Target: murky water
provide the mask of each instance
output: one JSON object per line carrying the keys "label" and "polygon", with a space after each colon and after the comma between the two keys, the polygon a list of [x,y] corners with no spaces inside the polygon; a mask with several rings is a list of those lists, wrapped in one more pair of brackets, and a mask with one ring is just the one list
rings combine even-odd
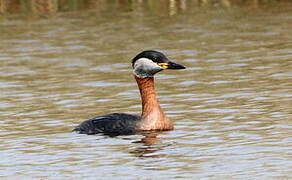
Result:
{"label": "murky water", "polygon": [[[48,13],[32,12],[3,13],[0,19],[0,152],[0,178],[8,179],[192,179],[292,179],[292,8],[291,2],[285,0],[280,3],[268,2],[261,4],[257,1],[237,5],[224,0],[222,4],[208,4],[183,1],[166,1],[160,5],[132,3],[123,6],[109,1],[95,7],[84,6],[66,9]],[[175,130],[163,133],[114,137],[79,135],[70,131],[83,120],[96,116],[114,112],[122,112],[139,114],[141,108],[138,90],[131,73],[130,59],[144,49],[154,49],[162,51],[175,61],[185,65],[187,69],[183,71],[169,71],[160,73],[156,79],[157,90],[163,107],[168,115],[174,121]]]}

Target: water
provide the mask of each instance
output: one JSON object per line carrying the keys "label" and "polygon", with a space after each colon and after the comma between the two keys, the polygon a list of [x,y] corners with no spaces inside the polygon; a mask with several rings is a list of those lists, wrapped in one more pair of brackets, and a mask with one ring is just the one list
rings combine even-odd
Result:
{"label": "water", "polygon": [[[21,4],[26,8],[7,9],[0,18],[0,138],[0,179],[180,179],[292,179],[292,122],[292,60],[292,4],[288,1],[261,3],[257,1],[249,1],[236,4],[231,1],[222,1],[215,3],[204,1],[166,1],[160,4],[150,1],[143,3],[139,1],[131,2],[108,1],[94,6],[86,4],[93,1],[74,3],[52,4],[51,8],[43,9],[39,7],[29,9],[27,4]],[[139,114],[141,108],[138,90],[131,73],[130,59],[144,49],[154,49],[162,51],[175,61],[186,66],[187,70],[162,72],[155,78],[160,101],[167,114],[174,122],[175,130],[167,132],[139,135],[111,137],[97,135],[93,136],[79,135],[70,131],[83,120],[99,115],[115,112]]]}

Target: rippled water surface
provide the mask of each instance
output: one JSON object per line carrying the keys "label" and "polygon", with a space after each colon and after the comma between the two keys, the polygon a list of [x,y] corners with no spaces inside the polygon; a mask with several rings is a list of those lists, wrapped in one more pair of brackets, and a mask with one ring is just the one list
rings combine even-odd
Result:
{"label": "rippled water surface", "polygon": [[[46,13],[36,12],[5,12],[0,17],[0,157],[0,178],[9,179],[187,179],[292,179],[292,5],[290,1],[281,1],[281,3],[245,3],[237,5],[225,0],[223,4],[188,3],[184,1],[173,1],[154,8],[146,3],[137,2],[123,6],[110,1],[98,6],[85,6]],[[71,130],[82,121],[95,116],[113,112],[121,112],[139,114],[141,109],[138,89],[132,75],[130,59],[144,49],[155,49],[164,52],[171,59],[186,66],[187,70],[161,72],[156,78],[156,87],[162,107],[174,122],[175,130],[168,132],[139,135],[111,137],[96,135],[91,136],[72,133]]]}

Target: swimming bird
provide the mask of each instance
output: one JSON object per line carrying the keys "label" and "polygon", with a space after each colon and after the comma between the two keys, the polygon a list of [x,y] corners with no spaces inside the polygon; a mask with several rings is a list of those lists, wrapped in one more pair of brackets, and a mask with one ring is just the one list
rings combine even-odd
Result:
{"label": "swimming bird", "polygon": [[109,114],[102,116],[100,116],[84,121],[73,130],[82,134],[96,134],[101,133],[107,135],[126,135],[133,134],[145,131],[156,131],[173,130],[173,125],[172,121],[168,118],[166,116],[162,109],[156,96],[154,85],[154,75],[159,72],[168,69],[186,69],[183,65],[178,64],[171,61],[162,53],[157,51],[151,50],[147,50],[142,52],[135,56],[132,60],[133,74],[137,83],[140,92],[142,103],[142,112],[141,116],[122,113],[117,113]]}

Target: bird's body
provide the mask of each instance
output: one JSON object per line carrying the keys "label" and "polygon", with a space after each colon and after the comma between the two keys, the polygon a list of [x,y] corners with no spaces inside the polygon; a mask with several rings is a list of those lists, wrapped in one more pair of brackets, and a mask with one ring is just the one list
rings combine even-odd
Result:
{"label": "bird's body", "polygon": [[74,130],[82,134],[95,134],[102,133],[108,135],[119,135],[124,134],[122,135],[132,134],[136,133],[136,127],[141,118],[141,116],[133,115],[122,113],[114,113],[112,114],[105,115],[103,116],[99,116],[85,121],[75,128]]}
{"label": "bird's body", "polygon": [[172,130],[173,126],[172,121],[168,119],[164,113],[161,108],[158,100],[156,96],[154,85],[154,74],[168,68],[169,69],[184,69],[185,67],[169,61],[162,53],[155,51],[144,51],[138,55],[132,60],[134,71],[134,76],[136,80],[140,92],[142,103],[142,112],[141,116],[127,114],[121,113],[115,113],[97,117],[87,120],[83,122],[73,130],[83,134],[95,134],[102,133],[108,135],[123,135],[134,134],[142,131],[159,130]]}

